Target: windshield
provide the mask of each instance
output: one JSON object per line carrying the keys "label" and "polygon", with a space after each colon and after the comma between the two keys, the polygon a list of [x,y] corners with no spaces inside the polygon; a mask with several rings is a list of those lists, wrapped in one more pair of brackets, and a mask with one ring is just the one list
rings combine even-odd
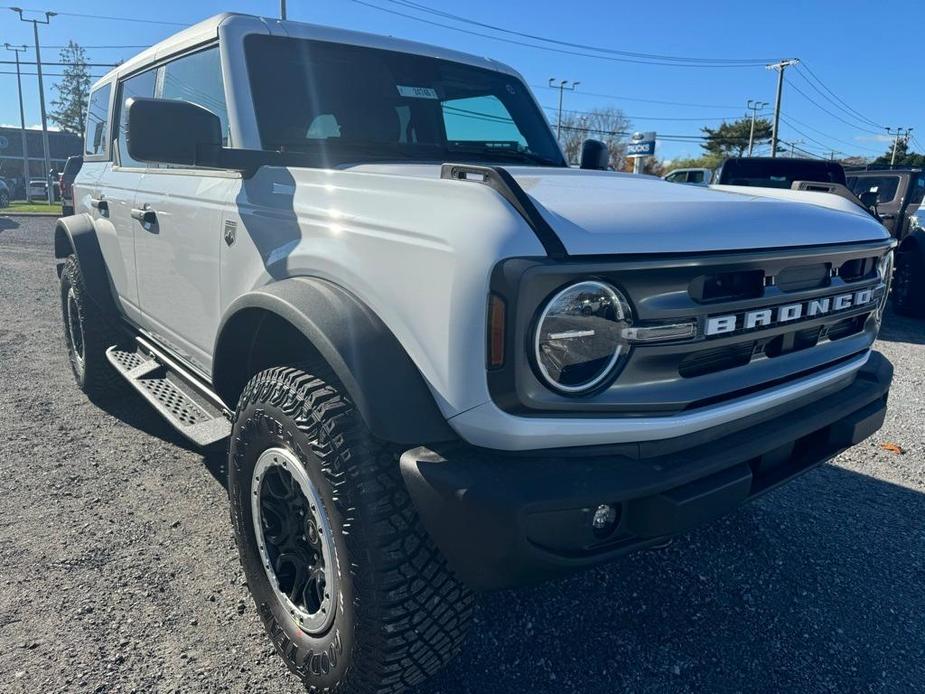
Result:
{"label": "windshield", "polygon": [[743,158],[726,160],[723,164],[719,176],[719,184],[768,187],[790,189],[794,181],[807,181],[846,184],[844,169],[840,164],[833,162],[785,158]]}
{"label": "windshield", "polygon": [[895,198],[899,186],[900,178],[896,175],[880,175],[876,176],[861,176],[849,178],[849,186],[853,192],[857,195],[867,192],[873,192],[877,194],[877,203],[880,204],[890,202]]}
{"label": "windshield", "polygon": [[391,160],[478,162],[562,166],[566,164],[543,116],[523,83],[513,76],[453,62],[411,54],[316,41],[251,35],[244,43],[258,126],[264,150],[318,154],[319,165],[330,166],[361,162]]}

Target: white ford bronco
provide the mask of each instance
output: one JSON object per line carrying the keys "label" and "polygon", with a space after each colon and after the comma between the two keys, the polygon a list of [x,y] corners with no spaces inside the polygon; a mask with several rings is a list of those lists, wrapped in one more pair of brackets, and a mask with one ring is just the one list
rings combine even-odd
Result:
{"label": "white ford bronco", "polygon": [[879,429],[893,369],[871,346],[878,332],[891,274],[893,240],[869,214],[826,204],[826,194],[779,200],[609,172],[601,143],[586,142],[580,169],[569,167],[536,101],[516,71],[491,60],[389,38],[241,15],[220,15],[181,32],[115,69],[95,84],[90,95],[84,164],[74,184],[75,214],[59,220],[54,234],[67,346],[76,381],[89,396],[102,399],[128,383],[194,444],[227,450],[231,516],[249,589],[275,649],[311,691],[394,692],[421,681],[449,660],[461,645],[477,591],[539,581],[653,545],[717,516],[835,456]]}

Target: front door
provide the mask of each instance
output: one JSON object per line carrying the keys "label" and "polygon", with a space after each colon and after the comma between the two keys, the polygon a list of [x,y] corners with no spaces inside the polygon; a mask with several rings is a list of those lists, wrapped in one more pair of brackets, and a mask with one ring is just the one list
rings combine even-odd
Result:
{"label": "front door", "polygon": [[[207,373],[211,371],[211,353],[220,318],[219,267],[223,215],[240,175],[230,172],[152,164],[139,185],[133,210],[135,229],[138,285],[144,327],[192,364]],[[157,94],[160,98],[180,99],[198,104],[218,114],[227,133],[227,117],[218,48],[212,47],[179,58],[160,67]]]}

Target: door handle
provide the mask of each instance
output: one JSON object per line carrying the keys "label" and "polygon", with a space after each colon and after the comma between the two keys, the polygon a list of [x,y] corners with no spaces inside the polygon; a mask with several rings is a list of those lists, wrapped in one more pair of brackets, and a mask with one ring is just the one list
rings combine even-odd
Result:
{"label": "door handle", "polygon": [[90,205],[101,213],[108,213],[109,209],[107,201],[101,196],[100,198],[90,198]]}
{"label": "door handle", "polygon": [[157,220],[157,216],[155,211],[146,205],[142,208],[131,208],[130,213],[131,217],[146,224],[155,224]]}

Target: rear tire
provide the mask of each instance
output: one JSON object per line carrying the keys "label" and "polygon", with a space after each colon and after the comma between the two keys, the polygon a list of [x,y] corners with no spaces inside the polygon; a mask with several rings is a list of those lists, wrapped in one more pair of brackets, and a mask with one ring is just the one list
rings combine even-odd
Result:
{"label": "rear tire", "polygon": [[111,324],[100,308],[88,295],[78,262],[73,254],[65,260],[60,279],[60,292],[65,339],[71,369],[78,386],[90,397],[103,397],[122,392],[124,382],[108,361],[105,354],[107,348],[119,342],[121,335]]}
{"label": "rear tire", "polygon": [[[373,438],[335,377],[325,369],[278,367],[258,373],[245,387],[236,410],[229,455],[229,491],[232,519],[242,565],[261,619],[278,653],[310,692],[381,693],[401,691],[426,679],[456,655],[464,638],[475,601],[470,591],[453,575],[421,525],[400,476],[397,450]],[[303,493],[288,521],[280,523],[278,506],[265,511],[264,486],[274,487],[268,480],[268,456],[292,473],[284,493],[270,491],[266,504]],[[294,575],[307,576],[325,573],[321,590],[296,589]],[[324,551],[311,550],[314,528],[331,528]],[[291,528],[300,528],[307,517],[312,519],[293,548]],[[292,557],[306,557],[303,571],[294,570]],[[285,549],[275,547],[281,534],[286,536]],[[333,614],[320,612],[326,597]],[[317,594],[317,601],[296,599],[306,594]]]}
{"label": "rear tire", "polygon": [[916,318],[925,318],[925,250],[914,245],[907,249],[897,252],[895,268],[892,285],[892,293],[893,309],[897,314]]}

